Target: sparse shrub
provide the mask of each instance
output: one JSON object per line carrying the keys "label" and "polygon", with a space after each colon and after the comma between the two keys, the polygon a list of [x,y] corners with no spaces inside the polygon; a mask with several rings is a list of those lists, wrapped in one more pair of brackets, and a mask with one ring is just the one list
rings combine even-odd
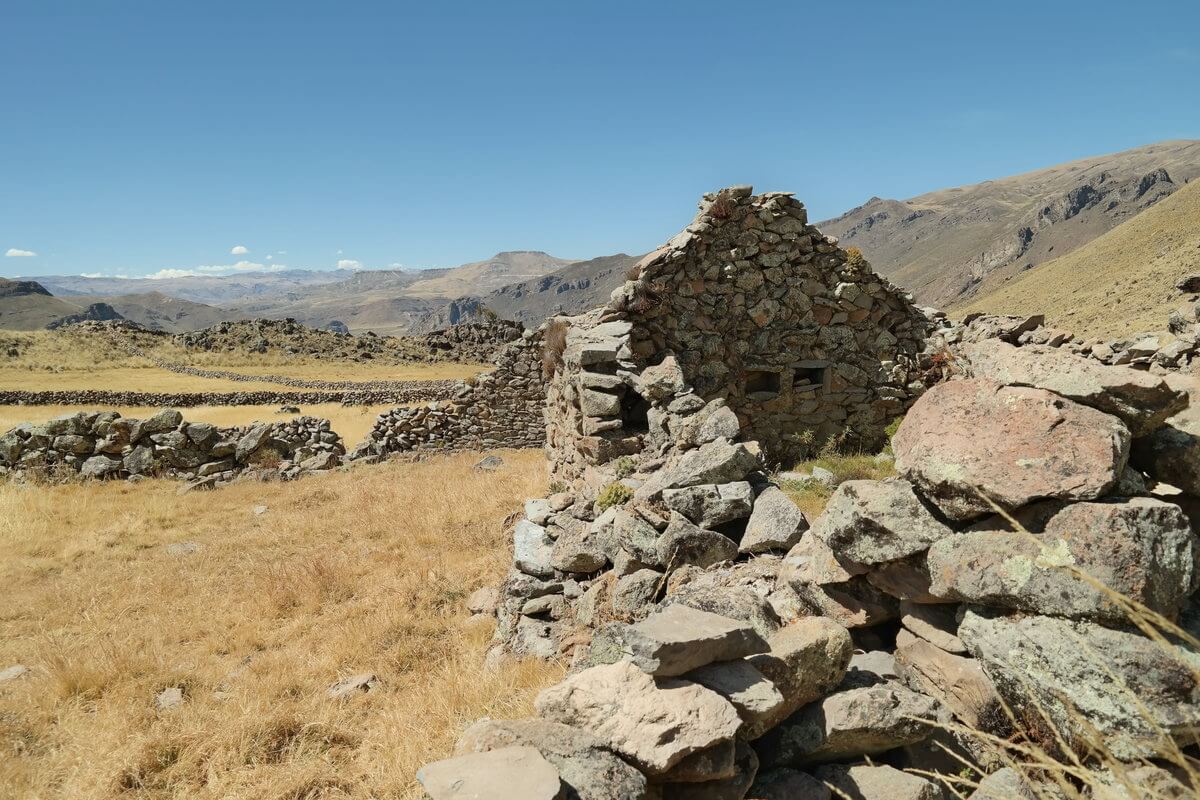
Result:
{"label": "sparse shrub", "polygon": [[272,447],[263,447],[249,457],[248,462],[251,466],[264,469],[276,469],[283,460],[281,453],[276,449]]}
{"label": "sparse shrub", "polygon": [[731,218],[734,210],[736,206],[736,202],[726,193],[722,190],[717,196],[709,208],[709,215],[715,219],[724,220]]}
{"label": "sparse shrub", "polygon": [[551,494],[555,494],[565,492],[568,488],[567,484],[563,481],[559,480],[553,480],[548,487],[548,492]]}
{"label": "sparse shrub", "polygon": [[596,503],[598,510],[604,511],[611,507],[623,504],[633,498],[634,490],[622,483],[614,482],[606,486],[601,492],[597,498]]}
{"label": "sparse shrub", "polygon": [[855,246],[852,246],[846,249],[846,264],[851,267],[860,268],[867,265],[867,261],[861,249]]}
{"label": "sparse shrub", "polygon": [[562,364],[562,357],[565,350],[567,333],[570,324],[564,319],[557,318],[548,323],[543,339],[542,355],[541,359],[543,378],[549,380],[554,377],[558,369]]}
{"label": "sparse shrub", "polygon": [[635,472],[637,465],[635,460],[630,456],[623,456],[615,460],[613,464],[614,473],[619,480],[627,477]]}
{"label": "sparse shrub", "polygon": [[479,307],[479,313],[487,322],[492,323],[499,321],[499,315],[493,310],[485,305]]}
{"label": "sparse shrub", "polygon": [[625,279],[628,281],[635,281],[639,279],[642,273],[642,268],[639,262],[629,267],[625,273]]}

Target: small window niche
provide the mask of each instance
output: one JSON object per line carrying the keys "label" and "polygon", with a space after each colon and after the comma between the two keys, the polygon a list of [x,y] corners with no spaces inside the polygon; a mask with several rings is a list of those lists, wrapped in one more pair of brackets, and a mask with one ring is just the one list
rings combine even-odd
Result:
{"label": "small window niche", "polygon": [[746,371],[745,380],[745,395],[750,399],[759,401],[772,399],[779,396],[781,389],[781,374],[778,370],[754,369]]}
{"label": "small window niche", "polygon": [[805,361],[793,365],[793,377],[792,388],[794,393],[817,393],[825,389],[829,377],[827,362],[815,361]]}

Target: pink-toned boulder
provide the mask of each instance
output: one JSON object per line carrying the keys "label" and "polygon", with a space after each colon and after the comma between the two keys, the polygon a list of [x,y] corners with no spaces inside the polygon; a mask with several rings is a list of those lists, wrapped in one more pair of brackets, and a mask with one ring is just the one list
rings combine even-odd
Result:
{"label": "pink-toned boulder", "polygon": [[1115,485],[1127,463],[1130,443],[1129,429],[1118,418],[1041,389],[1005,386],[982,378],[941,383],[922,396],[909,412],[893,440],[897,471],[952,520],[969,520],[993,511],[986,498],[1011,511],[1040,499],[1087,500],[1101,497]]}

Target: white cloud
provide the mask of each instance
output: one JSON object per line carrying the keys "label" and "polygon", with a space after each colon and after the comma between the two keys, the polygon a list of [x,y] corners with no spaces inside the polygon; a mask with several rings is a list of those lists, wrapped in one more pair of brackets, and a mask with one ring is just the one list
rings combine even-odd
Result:
{"label": "white cloud", "polygon": [[273,260],[274,256],[270,254],[269,254],[264,258],[269,261],[272,260]]}
{"label": "white cloud", "polygon": [[362,269],[362,265],[358,260],[344,259],[340,259],[337,263],[337,269],[342,270],[357,270]]}
{"label": "white cloud", "polygon": [[241,245],[237,245],[231,249],[230,253],[234,255],[244,255],[250,252],[245,246]]}
{"label": "white cloud", "polygon": [[33,251],[14,248],[9,248],[4,255],[7,257],[34,257],[38,254]]}
{"label": "white cloud", "polygon": [[163,269],[144,277],[151,279],[162,279],[204,276],[223,276],[240,273],[253,272],[278,272],[288,269],[285,264],[266,264],[242,260],[230,265],[203,265],[192,268],[182,269],[175,268]]}

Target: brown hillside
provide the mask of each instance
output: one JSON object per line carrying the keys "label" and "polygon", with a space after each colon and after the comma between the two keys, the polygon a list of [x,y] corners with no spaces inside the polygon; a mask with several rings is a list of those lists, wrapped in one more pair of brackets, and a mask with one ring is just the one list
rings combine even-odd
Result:
{"label": "brown hillside", "polygon": [[1088,336],[1106,337],[1121,336],[1138,331],[1163,328],[1168,311],[1185,304],[1187,298],[1174,287],[1181,276],[1200,271],[1200,181],[1194,181],[1165,200],[1081,248],[1023,274],[1000,274],[983,283],[981,297],[952,309],[958,312],[1046,313],[1048,323]]}

